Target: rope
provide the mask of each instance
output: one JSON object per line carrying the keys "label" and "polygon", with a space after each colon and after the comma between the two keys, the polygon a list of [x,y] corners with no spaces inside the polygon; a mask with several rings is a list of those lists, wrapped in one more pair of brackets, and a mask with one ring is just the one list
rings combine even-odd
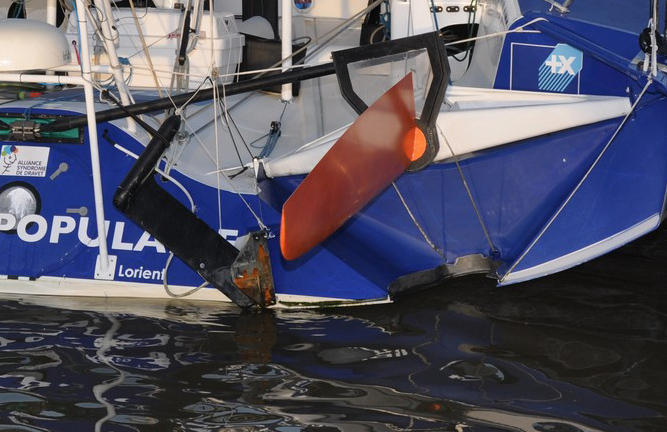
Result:
{"label": "rope", "polygon": [[290,104],[286,101],[283,101],[284,105],[283,110],[278,120],[271,123],[271,130],[268,134],[268,138],[266,143],[257,157],[258,159],[262,159],[268,157],[272,152],[277,142],[281,135],[281,131],[282,119],[287,107]]}
{"label": "rope", "polygon": [[[297,50],[290,56],[273,65],[272,68],[280,64],[284,61],[306,50],[311,45],[315,43],[319,46],[306,55],[304,62],[312,57],[347,28],[360,18],[384,2],[386,0],[377,0],[333,29],[323,35],[312,40]],[[323,40],[321,44],[319,40]]]}
{"label": "rope", "polygon": [[638,104],[653,81],[650,77],[636,101],[632,105],[630,110],[626,116],[625,116],[612,136],[601,151],[592,164],[564,202],[526,249],[512,265],[503,277],[501,281],[511,274],[518,265],[527,255],[542,237],[549,228],[564,209],[568,205],[592,172],[626,123]]}
{"label": "rope", "polygon": [[435,26],[435,30],[439,32],[440,28],[437,17],[437,12],[434,0],[430,0],[431,6],[431,10],[433,17]]}
{"label": "rope", "polygon": [[168,285],[167,276],[167,271],[172,259],[173,259],[174,253],[170,251],[163,273],[163,286],[165,291],[170,297],[175,298],[182,298],[193,294],[200,290],[209,284],[207,281],[203,283],[199,286],[191,289],[183,293],[179,294],[172,292]]}
{"label": "rope", "polygon": [[129,0],[130,6],[137,30],[147,62],[150,68],[160,97],[163,97],[161,86],[153,65],[140,24],[136,12],[134,4],[134,0]]}
{"label": "rope", "polygon": [[[525,27],[526,27],[540,21],[549,21],[545,18],[541,17],[535,19],[516,28],[511,30],[502,31],[490,34],[475,37],[466,39],[458,40],[454,42],[445,43],[445,46],[449,46],[466,42],[475,41],[492,37],[502,36],[508,34],[518,32],[523,32]],[[539,30],[530,30],[529,32],[539,33]]]}
{"label": "rope", "polygon": [[[219,173],[223,175],[224,179],[226,180],[233,192],[237,194],[242,201],[246,206],[252,215],[256,220],[260,229],[268,231],[267,227],[258,216],[242,195],[234,186],[231,180],[224,172],[224,170],[220,170]],[[184,123],[189,129],[192,133],[192,135],[197,141],[203,150],[209,157],[213,161],[214,161],[213,157],[208,150],[196,133],[194,133],[194,129],[192,127],[188,122],[186,118],[183,118]]]}

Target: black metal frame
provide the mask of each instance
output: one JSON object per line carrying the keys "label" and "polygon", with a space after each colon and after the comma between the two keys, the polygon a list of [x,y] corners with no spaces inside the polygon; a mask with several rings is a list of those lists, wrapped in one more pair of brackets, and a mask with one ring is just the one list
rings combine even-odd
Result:
{"label": "black metal frame", "polygon": [[231,268],[240,252],[203,221],[156,183],[154,169],[162,155],[179,129],[181,122],[180,116],[172,115],[159,127],[158,136],[153,138],[118,188],[113,199],[114,206],[134,222],[152,235],[186,264],[238,305],[242,307],[250,307],[256,303],[234,285],[231,276]]}
{"label": "black metal frame", "polygon": [[433,75],[433,79],[429,88],[421,115],[417,120],[417,125],[425,135],[427,142],[427,150],[422,157],[412,163],[407,171],[416,171],[431,163],[439,150],[439,146],[435,124],[450,79],[450,70],[445,46],[438,32],[433,32],[395,40],[362,46],[332,53],[333,61],[341,92],[344,98],[356,112],[360,115],[369,107],[353,89],[348,65],[357,62],[385,57],[397,54],[426,49]]}

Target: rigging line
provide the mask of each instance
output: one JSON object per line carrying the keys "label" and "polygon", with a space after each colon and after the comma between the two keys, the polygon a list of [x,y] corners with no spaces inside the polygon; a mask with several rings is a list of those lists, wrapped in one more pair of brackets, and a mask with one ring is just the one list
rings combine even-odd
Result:
{"label": "rigging line", "polygon": [[551,218],[529,245],[526,249],[512,265],[501,279],[501,283],[507,276],[511,274],[518,265],[532,249],[542,237],[568,204],[570,203],[574,196],[585,182],[622,129],[649,87],[654,81],[649,77],[646,84],[638,97],[632,105],[630,109],[600,153],[593,162],[582,178]]}
{"label": "rigging line", "polygon": [[219,97],[217,86],[212,82],[214,89],[214,101],[213,105],[214,113],[214,126],[215,148],[215,156],[216,154],[215,162],[216,170],[219,170],[216,174],[216,193],[218,212],[218,232],[222,231],[222,207],[221,200],[220,169],[219,148],[218,123],[218,110],[217,112]]}
{"label": "rigging line", "polygon": [[165,267],[163,271],[163,287],[166,293],[172,298],[181,298],[192,295],[208,285],[210,283],[205,282],[198,286],[187,291],[183,293],[178,294],[173,292],[169,287],[167,279],[167,271],[174,256],[174,252],[170,252],[166,262]]}
{"label": "rigging line", "polygon": [[429,246],[445,261],[445,256],[429,237],[412,212],[406,202],[403,196],[397,186],[395,182],[392,182],[392,185],[404,207],[415,225],[418,229]]}
{"label": "rigging line", "polygon": [[225,104],[219,101],[222,109],[227,113],[228,121],[228,125],[230,133],[231,138],[237,153],[241,165],[245,164],[244,163],[241,156],[235,141],[233,135],[231,128],[231,125],[233,125],[251,158],[254,156],[240,131],[240,129],[231,115],[226,108]]}
{"label": "rigging line", "polygon": [[[269,72],[282,72],[282,67],[268,67],[268,68],[248,70],[249,71],[238,71],[230,73],[222,74],[217,75],[221,78],[236,77],[247,75],[258,75],[257,77],[264,75]],[[306,64],[295,64],[290,67],[293,69],[310,67]]]}
{"label": "rigging line", "polygon": [[[176,84],[176,92],[180,91],[183,87],[182,77],[173,73],[174,72],[183,70],[189,73],[189,60],[188,56],[189,52],[184,44],[187,38],[189,41],[190,33],[190,24],[192,9],[192,0],[187,0],[185,8],[181,10],[179,23],[180,37],[177,42],[178,47],[171,71],[173,72],[170,75],[169,93],[174,92],[174,87]],[[183,65],[181,63],[181,49],[185,46],[184,59]],[[185,86],[189,86],[189,77],[185,74]]]}
{"label": "rigging line", "polygon": [[[227,105],[226,92],[226,86],[224,82],[225,81],[221,81],[223,94],[223,100],[225,109],[223,112],[225,116],[225,118],[227,122],[228,128],[230,124],[228,110],[226,109]],[[217,82],[217,77],[216,80]],[[230,129],[231,131],[231,126]]]}
{"label": "rigging line", "polygon": [[[149,48],[156,44],[164,39],[169,37],[169,34],[168,34],[161,37],[147,46],[147,48]],[[143,51],[143,47],[138,50],[125,58],[131,58],[139,54]],[[149,69],[147,68],[142,68],[147,70]]]}
{"label": "rigging line", "polygon": [[[165,96],[168,98],[172,105],[174,110],[174,114],[180,115],[183,119],[186,115],[183,115],[183,110],[185,106],[185,104],[184,104],[180,107],[178,107],[172,96],[168,91]],[[159,92],[160,88],[158,88]],[[199,90],[200,89],[196,90],[199,91]]]}
{"label": "rigging line", "polygon": [[[238,134],[245,147],[251,158],[257,157],[251,151],[250,147],[258,149],[262,149],[267,145],[265,144],[261,147],[252,145],[271,134],[269,133],[265,134],[259,138],[253,141],[249,145],[246,141],[240,129],[234,119],[231,113],[227,113],[229,120]],[[241,166],[245,166],[241,156],[237,146],[230,126],[230,136],[240,162]],[[284,106],[280,116],[278,120],[279,123],[282,123],[282,120],[287,108],[291,104],[288,102],[283,102]],[[224,104],[220,102],[222,110],[227,110]],[[230,177],[231,178],[246,170],[244,168],[242,171]]]}
{"label": "rigging line", "polygon": [[[290,65],[291,69],[298,67],[306,67],[305,63],[313,57],[317,53],[326,46],[348,27],[377,6],[387,0],[377,0],[352,16],[339,25],[323,35],[312,39],[290,55],[280,60],[258,74],[253,79],[259,78],[265,75],[268,71],[278,67],[285,61],[291,59],[295,56],[305,51],[315,43],[316,47],[305,55],[302,65]],[[255,94],[251,93],[242,98],[227,110],[230,111],[245,102]],[[247,71],[246,73],[255,73],[252,71]],[[236,73],[239,75],[245,73]],[[283,68],[278,69],[282,71]]]}
{"label": "rigging line", "polygon": [[495,37],[502,36],[508,34],[518,32],[518,33],[522,32],[539,33],[541,32],[538,30],[524,30],[524,28],[537,22],[544,21],[549,21],[543,17],[539,17],[514,29],[502,31],[490,34],[479,36],[474,37],[466,39],[458,40],[454,42],[445,43],[446,48],[448,46],[474,41]]}
{"label": "rigging line", "polygon": [[[472,12],[468,12],[468,23],[467,21],[468,28],[468,38],[471,38],[473,36],[474,28],[475,23],[477,14],[477,5],[476,0],[471,0],[469,7]],[[459,59],[454,55],[451,56],[453,59],[461,63],[465,61],[469,57],[471,45],[470,40],[466,44],[465,52],[463,57]],[[466,73],[470,66],[470,57],[466,71]]]}
{"label": "rigging line", "polygon": [[[385,1],[386,0],[377,0],[369,5],[323,35],[312,39],[290,55],[280,60],[271,66],[269,69],[275,68],[284,62],[305,51],[312,45],[317,45],[314,50],[313,50],[305,56],[303,62],[306,63],[306,61],[312,58],[317,52],[323,48],[343,31],[361,17]],[[256,78],[263,76],[267,72],[261,72]],[[295,67],[298,65],[293,65],[290,67]],[[322,43],[319,42],[323,39]]]}
{"label": "rigging line", "polygon": [[260,146],[254,145],[258,142],[261,141],[269,136],[270,133],[267,133],[263,135],[249,143],[249,146],[256,149],[261,149],[263,148],[265,144],[263,144]]}
{"label": "rigging line", "polygon": [[[260,229],[265,231],[269,231],[268,227],[266,226],[249,204],[243,195],[237,190],[232,181],[225,173],[223,169],[219,172],[221,173],[233,192],[237,194],[252,215],[256,220]],[[183,121],[192,133],[195,138],[204,152],[207,154],[211,161],[214,161],[212,156],[209,151],[201,140],[187,120],[187,118],[183,117]]]}
{"label": "rigging line", "polygon": [[[462,169],[458,160],[454,160],[458,172],[469,199],[472,205],[485,237],[491,249],[494,254],[498,253],[498,249],[494,245],[491,239],[489,232],[476,203]],[[454,158],[457,156],[439,125],[436,123],[437,128],[448,148]]]}
{"label": "rigging line", "polygon": [[280,116],[278,121],[282,123],[282,120],[287,108],[289,104],[289,102],[284,101],[283,103],[284,105],[283,110]]}
{"label": "rigging line", "polygon": [[194,137],[201,147],[203,151],[212,163],[216,163],[213,156],[208,149],[201,140],[194,129],[189,123],[187,119],[187,117],[182,117],[182,119],[186,126],[189,130],[190,136]]}
{"label": "rigging line", "polygon": [[[374,39],[376,34],[380,31],[384,31],[386,30],[386,26],[385,25],[381,25],[381,26],[375,29],[371,34],[369,38],[372,42]],[[381,41],[382,42],[386,41],[386,31]]]}
{"label": "rigging line", "polygon": [[153,65],[140,24],[136,12],[134,4],[134,0],[129,0],[130,6],[137,30],[143,49],[147,62],[152,70],[152,74],[160,97],[163,97],[161,86]]}
{"label": "rigging line", "polygon": [[412,24],[412,2],[410,2],[408,9],[408,16],[406,24],[407,26],[406,31],[406,35],[410,36],[410,31]]}
{"label": "rigging line", "polygon": [[[138,116],[128,112],[128,115],[147,132],[153,137],[158,137],[169,146],[169,144],[166,139],[159,134],[157,130],[145,122]],[[108,90],[101,90],[100,97],[101,101],[105,101],[104,97],[106,96],[108,101],[110,101],[115,105],[120,108],[127,111],[120,101]]]}
{"label": "rigging line", "polygon": [[272,121],[270,128],[269,137],[261,151],[257,156],[258,159],[265,159],[270,156],[274,149],[276,144],[281,136],[282,132],[282,118],[289,103],[288,101],[283,101],[284,104],[282,113],[277,121]]}
{"label": "rigging line", "polygon": [[[180,112],[203,90],[203,86],[206,82],[207,80],[211,82],[212,87],[216,87],[214,82],[209,78],[211,77],[206,77],[198,86],[195,90],[191,97],[186,101],[179,107],[176,107],[175,102],[174,105],[175,109],[176,109]],[[217,91],[217,88],[213,89],[214,95]],[[172,102],[173,104],[173,99]]]}
{"label": "rigging line", "polygon": [[[139,18],[141,19],[145,18],[148,14],[148,11],[149,7],[147,2],[143,8],[142,7],[143,13]],[[116,4],[116,0],[112,0],[110,3],[120,15],[121,8]],[[123,17],[118,19],[113,21],[116,23],[119,23],[124,20],[132,20],[132,17]]]}
{"label": "rigging line", "polygon": [[430,0],[432,13],[434,21],[435,29],[433,30],[438,31],[440,30],[440,29],[437,16],[437,12],[434,0]]}
{"label": "rigging line", "polygon": [[236,152],[239,159],[242,170],[231,177],[232,178],[244,172],[247,168],[245,166],[237,146],[231,126],[233,125],[239,136],[246,150],[250,156],[250,158],[254,158],[254,156],[246,142],[241,132],[231,114],[227,108],[226,89],[225,82],[221,80],[222,87],[223,93],[223,102],[218,98],[218,102],[223,110],[229,131],[232,142]]}
{"label": "rigging line", "polygon": [[[211,85],[215,88],[213,92],[215,96],[213,102],[215,106],[214,109],[215,113],[214,118],[214,125],[217,135],[217,118],[218,120],[217,108],[218,104],[225,116],[225,120],[233,147],[239,160],[240,165],[243,173],[244,163],[234,137],[231,124],[234,123],[234,127],[238,132],[245,146],[251,157],[253,156],[245,142],[239,130],[236,126],[231,116],[227,111],[225,103],[220,100],[218,88],[214,81],[209,77],[207,78],[211,83]],[[220,172],[220,168],[216,163],[216,172]],[[225,87],[223,84],[223,93]],[[217,140],[216,145],[217,147]]]}
{"label": "rigging line", "polygon": [[[156,73],[154,66],[148,53],[148,46],[146,46],[145,39],[143,38],[143,34],[139,25],[138,18],[134,7],[133,0],[129,0],[132,12],[132,15],[139,34],[141,38],[142,48],[146,55],[149,66],[149,68],[142,68],[150,71],[152,74],[156,83],[158,93],[162,98],[162,86]],[[181,110],[177,106],[170,94],[168,92],[166,96],[169,99],[175,111],[180,114]],[[144,13],[141,17],[142,20],[148,13],[148,6],[145,6]],[[112,2],[117,12],[121,11],[114,1]],[[129,65],[130,77],[131,79],[132,70],[135,66]],[[117,24],[124,18],[111,21]],[[120,34],[118,29],[117,32]],[[137,53],[141,51],[140,49]]]}
{"label": "rigging line", "polygon": [[[188,72],[180,72],[163,69],[153,69],[158,73],[167,74],[171,74],[175,76],[180,76],[184,77],[191,78],[198,81],[200,80],[205,81],[208,76],[204,75],[195,74]],[[135,65],[131,65],[131,69],[138,70],[150,71],[152,69],[145,67]],[[230,76],[233,74],[229,74],[226,76]],[[128,58],[130,57],[125,57]]]}
{"label": "rigging line", "polygon": [[113,42],[116,38],[115,39],[107,38],[102,34],[102,30],[101,24],[106,20],[102,12],[93,4],[89,2],[85,2],[86,6],[86,16],[88,17],[88,21],[94,29],[94,33],[99,39],[108,40]]}
{"label": "rigging line", "polygon": [[[312,40],[299,49],[294,52],[291,56],[287,57],[274,65],[272,67],[282,64],[282,62],[304,51],[312,44],[318,44],[304,59],[304,62],[310,59],[318,52],[356,21],[360,18],[365,15],[376,7],[380,6],[385,0],[377,0],[349,18],[338,26],[323,35],[318,37],[314,40]],[[320,44],[320,40],[324,41]]]}

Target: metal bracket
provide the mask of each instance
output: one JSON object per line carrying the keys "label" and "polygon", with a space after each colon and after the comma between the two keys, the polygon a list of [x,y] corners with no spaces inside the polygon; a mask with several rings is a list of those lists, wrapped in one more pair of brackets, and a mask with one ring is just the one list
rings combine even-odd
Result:
{"label": "metal bracket", "polygon": [[165,120],[155,137],[148,144],[117,190],[114,196],[114,206],[134,222],[152,235],[186,264],[240,307],[249,307],[256,304],[233,283],[231,276],[231,266],[238,257],[238,250],[223,238],[207,224],[156,183],[154,176],[154,168],[176,134],[181,122],[180,117],[174,115]]}
{"label": "metal bracket", "polygon": [[274,284],[269,256],[267,240],[267,233],[262,231],[258,231],[250,233],[247,241],[234,262],[231,267],[231,277],[234,283],[243,293],[254,301],[262,308],[276,304]]}
{"label": "metal bracket", "polygon": [[543,0],[546,2],[550,4],[552,9],[557,9],[560,13],[564,14],[569,12],[569,8],[570,4],[575,0],[564,0],[562,4],[558,2],[555,0]]}
{"label": "metal bracket", "polygon": [[117,256],[113,255],[108,255],[107,269],[106,272],[102,272],[101,257],[102,256],[98,255],[96,261],[94,272],[94,278],[98,280],[114,280],[117,261]]}

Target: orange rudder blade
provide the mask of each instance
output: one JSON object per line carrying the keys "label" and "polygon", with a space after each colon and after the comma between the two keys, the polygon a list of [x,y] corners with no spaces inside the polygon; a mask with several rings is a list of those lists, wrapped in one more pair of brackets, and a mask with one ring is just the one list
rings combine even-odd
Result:
{"label": "orange rudder blade", "polygon": [[426,147],[424,133],[416,127],[414,94],[412,80],[412,74],[408,74],[366,110],[331,148],[285,203],[282,211],[280,244],[283,256],[290,261],[298,258],[326,239],[403,173],[411,162],[422,155]]}

